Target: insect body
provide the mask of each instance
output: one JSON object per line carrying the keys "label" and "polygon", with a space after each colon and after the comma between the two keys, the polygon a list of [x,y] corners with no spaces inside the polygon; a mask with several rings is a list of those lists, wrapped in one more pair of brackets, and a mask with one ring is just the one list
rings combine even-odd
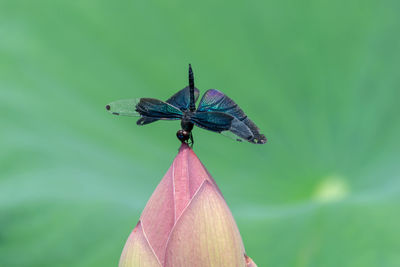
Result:
{"label": "insect body", "polygon": [[138,125],[145,125],[160,120],[181,120],[181,128],[177,133],[177,137],[181,142],[185,142],[194,145],[192,130],[195,125],[201,128],[226,135],[240,141],[244,140],[256,144],[264,144],[267,140],[265,136],[259,133],[258,127],[251,121],[234,101],[218,90],[212,89],[206,91],[199,103],[197,110],[195,104],[199,96],[199,91],[194,85],[194,76],[190,63],[189,66],[189,85],[175,94],[165,102],[154,98],[146,98],[119,100],[106,105],[106,109],[111,113],[115,115],[134,116],[142,116],[137,122]]}

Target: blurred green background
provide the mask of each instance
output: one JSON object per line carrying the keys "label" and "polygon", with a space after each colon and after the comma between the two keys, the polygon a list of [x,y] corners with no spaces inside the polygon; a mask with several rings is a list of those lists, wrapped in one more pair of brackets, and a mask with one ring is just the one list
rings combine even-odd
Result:
{"label": "blurred green background", "polygon": [[106,1],[2,0],[0,7],[0,266],[116,266],[124,244],[152,192],[171,164],[179,146],[175,135],[180,122],[159,122],[143,127],[136,126],[134,118],[110,116],[104,109],[105,103],[122,98],[151,97],[165,99],[187,85],[187,66],[192,62],[198,88],[203,92],[210,88],[220,89],[235,100],[258,125],[269,139],[268,144],[261,146],[236,142],[217,134],[195,128],[195,151],[218,183],[236,219],[248,253],[259,266],[313,266],[317,267],[358,266],[400,266],[400,166],[399,162],[400,110],[400,2],[394,0],[340,1],[196,1]]}

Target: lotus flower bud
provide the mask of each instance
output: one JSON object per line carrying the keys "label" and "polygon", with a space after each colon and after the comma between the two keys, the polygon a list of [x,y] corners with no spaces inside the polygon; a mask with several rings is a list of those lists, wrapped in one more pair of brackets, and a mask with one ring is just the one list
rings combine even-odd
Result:
{"label": "lotus flower bud", "polygon": [[135,267],[164,266],[168,267],[191,266],[256,266],[254,262],[246,255],[239,231],[232,215],[218,187],[213,179],[197,157],[191,148],[184,143],[168,171],[159,184],[148,202],[141,216],[137,225],[127,240],[119,262],[119,267]]}

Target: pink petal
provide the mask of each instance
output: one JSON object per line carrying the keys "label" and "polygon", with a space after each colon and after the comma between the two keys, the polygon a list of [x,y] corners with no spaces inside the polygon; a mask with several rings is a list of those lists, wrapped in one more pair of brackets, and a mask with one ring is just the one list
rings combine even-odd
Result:
{"label": "pink petal", "polygon": [[180,149],[170,168],[157,187],[147,204],[141,216],[142,226],[151,246],[162,264],[164,262],[165,250],[169,235],[176,221],[182,213],[201,184],[206,180],[216,187],[215,181],[211,177],[191,148],[183,144]]}
{"label": "pink petal", "polygon": [[245,254],[244,256],[245,256],[246,263],[246,267],[257,267],[257,266],[252,259]]}
{"label": "pink petal", "polygon": [[166,242],[175,221],[173,191],[173,183],[172,179],[173,167],[171,166],[167,173],[161,181],[153,193],[141,215],[141,219],[144,231],[149,241],[150,245],[154,251],[161,263],[163,262],[165,252]]}
{"label": "pink petal", "polygon": [[187,144],[182,144],[179,152],[173,163],[174,175],[173,179],[174,183],[175,209],[175,219],[177,220],[192,198],[204,181],[206,180],[208,181],[219,190],[214,180],[210,175],[198,158],[191,148]]}
{"label": "pink petal", "polygon": [[129,237],[120,260],[120,267],[139,266],[143,263],[147,266],[207,266],[211,265],[220,266],[245,266],[244,249],[238,229],[221,193],[214,180],[188,145],[183,144],[170,168],[159,184],[149,200],[140,218],[140,222]]}
{"label": "pink petal", "polygon": [[188,206],[184,211],[174,227],[167,245],[166,251],[165,266],[245,266],[244,249],[238,229],[230,211],[225,201],[212,182],[206,179]]}
{"label": "pink petal", "polygon": [[160,267],[161,265],[158,260],[156,256],[150,246],[143,231],[141,225],[140,220],[139,222],[129,237],[126,243],[121,256],[119,264],[119,267],[150,267],[155,266]]}

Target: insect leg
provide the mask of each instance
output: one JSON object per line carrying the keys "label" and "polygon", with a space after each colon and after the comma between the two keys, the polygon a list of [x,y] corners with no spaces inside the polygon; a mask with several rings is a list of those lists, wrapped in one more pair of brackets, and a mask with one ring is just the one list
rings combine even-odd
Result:
{"label": "insect leg", "polygon": [[192,132],[190,132],[190,147],[193,147],[194,141],[194,140]]}

